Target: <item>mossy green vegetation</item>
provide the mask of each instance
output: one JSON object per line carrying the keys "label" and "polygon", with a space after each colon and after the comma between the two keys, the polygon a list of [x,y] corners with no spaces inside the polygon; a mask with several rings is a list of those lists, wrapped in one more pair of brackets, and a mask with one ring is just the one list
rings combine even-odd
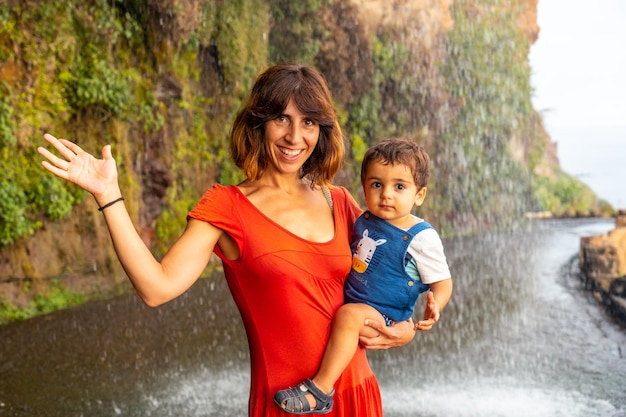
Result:
{"label": "mossy green vegetation", "polygon": [[549,212],[558,217],[565,217],[610,216],[614,214],[614,209],[609,203],[603,200],[599,200],[595,194],[588,186],[569,174],[568,174],[557,168],[556,173],[553,177],[539,176],[535,176],[532,184],[533,190],[532,194],[536,200],[536,211],[542,211]]}
{"label": "mossy green vegetation", "polygon": [[[139,198],[146,181],[136,163],[149,146],[162,148],[153,155],[167,166],[169,176],[176,181],[191,177],[203,180],[205,188],[218,175],[223,178],[237,178],[237,173],[228,163],[220,176],[221,166],[229,156],[225,153],[228,125],[259,70],[267,64],[269,7],[265,2],[253,0],[218,4],[208,1],[193,2],[191,11],[181,1],[166,1],[152,6],[133,1],[113,2],[94,0],[77,3],[71,1],[43,2],[36,7],[20,0],[0,5],[0,55],[4,60],[0,82],[0,158],[4,168],[0,191],[5,198],[0,209],[0,247],[9,245],[41,228],[44,222],[63,220],[83,198],[71,185],[50,177],[38,164],[39,159],[34,151],[45,131],[73,138],[88,151],[97,154],[103,143],[114,143],[122,185],[127,192]],[[179,186],[167,194],[180,207],[180,198],[195,202],[202,189],[197,182],[191,184],[193,192]],[[152,217],[149,222],[169,222],[171,215]],[[159,230],[169,230],[171,226],[163,225]]]}
{"label": "mossy green vegetation", "polygon": [[[47,286],[45,290],[34,294],[32,299],[27,306],[18,306],[10,302],[0,302],[0,325],[15,321],[23,320],[81,304],[85,302],[87,298],[85,294],[78,293],[67,290],[61,285],[60,280],[53,280]],[[25,293],[30,291],[30,286],[27,282],[24,289]]]}

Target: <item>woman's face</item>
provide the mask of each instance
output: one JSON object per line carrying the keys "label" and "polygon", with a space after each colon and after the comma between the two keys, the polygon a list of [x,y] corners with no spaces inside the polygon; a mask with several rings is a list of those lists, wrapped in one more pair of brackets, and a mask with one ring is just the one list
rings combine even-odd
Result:
{"label": "woman's face", "polygon": [[283,113],[278,117],[265,123],[265,138],[269,151],[271,162],[268,170],[274,170],[279,173],[299,173],[303,165],[312,153],[318,141],[320,130],[319,124],[301,113],[290,99]]}

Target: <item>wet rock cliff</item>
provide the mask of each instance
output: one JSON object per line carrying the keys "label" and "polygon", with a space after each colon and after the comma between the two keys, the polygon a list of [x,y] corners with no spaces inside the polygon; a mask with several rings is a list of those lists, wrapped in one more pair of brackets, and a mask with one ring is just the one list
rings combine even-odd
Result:
{"label": "wet rock cliff", "polygon": [[536,20],[536,0],[456,0],[339,0],[331,1],[251,0],[220,2],[205,0],[122,1],[10,0],[0,3],[0,157],[3,169],[0,185],[0,301],[48,291],[50,281],[72,282],[80,291],[105,292],[128,285],[110,244],[106,227],[90,196],[42,171],[35,149],[45,131],[74,140],[96,155],[104,144],[112,143],[127,207],[144,241],[160,257],[185,227],[185,216],[204,190],[214,183],[235,183],[242,178],[229,159],[227,145],[230,124],[257,74],[269,64],[280,61],[294,61],[319,67],[329,81],[346,138],[347,158],[337,183],[349,187],[359,200],[358,169],[365,148],[386,137],[407,136],[424,144],[434,160],[428,199],[420,214],[433,220],[444,237],[489,228],[507,228],[527,211],[545,209],[546,193],[536,188],[559,171],[554,149],[532,105],[528,53],[539,32]]}

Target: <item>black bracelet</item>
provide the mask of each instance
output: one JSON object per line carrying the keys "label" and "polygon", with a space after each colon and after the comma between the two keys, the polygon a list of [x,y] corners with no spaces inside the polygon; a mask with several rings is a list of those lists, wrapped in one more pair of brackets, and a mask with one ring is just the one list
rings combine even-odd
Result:
{"label": "black bracelet", "polygon": [[102,211],[106,208],[111,206],[116,203],[122,201],[124,201],[124,197],[119,197],[119,198],[108,203],[98,208],[98,211]]}

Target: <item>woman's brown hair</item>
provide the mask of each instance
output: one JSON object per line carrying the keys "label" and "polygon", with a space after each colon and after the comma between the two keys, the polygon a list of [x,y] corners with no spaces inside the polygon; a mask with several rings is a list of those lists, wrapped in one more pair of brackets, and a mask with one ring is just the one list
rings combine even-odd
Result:
{"label": "woman's brown hair", "polygon": [[302,114],[319,124],[320,130],[318,142],[313,152],[302,168],[301,176],[310,178],[312,184],[328,185],[342,166],[344,155],[344,138],[339,124],[329,88],[322,74],[310,67],[294,64],[278,64],[269,68],[258,77],[252,89],[249,99],[236,116],[230,135],[230,148],[232,157],[237,167],[242,169],[247,178],[253,180],[259,179],[266,170],[270,160],[264,136],[264,124],[282,115],[290,99]]}

